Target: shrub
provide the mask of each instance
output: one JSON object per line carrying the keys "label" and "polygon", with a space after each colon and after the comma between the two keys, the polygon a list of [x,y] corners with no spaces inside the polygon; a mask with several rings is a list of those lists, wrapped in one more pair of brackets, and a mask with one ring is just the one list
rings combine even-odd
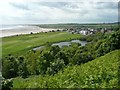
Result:
{"label": "shrub", "polygon": [[12,90],[10,89],[14,86],[12,85],[13,83],[12,79],[6,79],[2,78],[2,90]]}

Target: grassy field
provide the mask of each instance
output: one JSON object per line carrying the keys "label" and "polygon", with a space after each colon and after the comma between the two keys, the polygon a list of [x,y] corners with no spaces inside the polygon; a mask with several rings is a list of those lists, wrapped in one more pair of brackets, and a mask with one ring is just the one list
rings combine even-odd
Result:
{"label": "grassy field", "polygon": [[16,36],[6,37],[2,38],[2,53],[3,57],[9,54],[17,54],[15,55],[19,54],[23,54],[27,51],[30,50],[35,47],[46,44],[48,42],[52,43],[55,42],[63,41],[68,40],[79,38],[82,36],[79,34],[72,34],[65,32],[49,32],[47,33],[32,34],[22,35]]}
{"label": "grassy field", "polygon": [[13,79],[13,88],[81,88],[79,87],[86,88],[109,88],[118,87],[118,66],[120,62],[119,60],[120,58],[120,54],[119,56],[120,50],[115,50],[117,51],[113,51],[105,55],[87,63],[83,64],[79,66],[71,66],[65,69],[64,72],[60,72],[57,74],[53,76],[30,76],[29,78],[23,79],[19,77]]}
{"label": "grassy field", "polygon": [[67,29],[71,27],[74,28],[79,28],[83,27],[90,28],[109,28],[113,27],[114,28],[118,26],[118,24],[116,23],[110,23],[112,24],[108,23],[100,23],[86,24],[72,23],[67,23],[69,24],[65,23],[67,24],[46,24],[36,25],[39,26],[43,28],[55,28],[59,29],[60,28]]}

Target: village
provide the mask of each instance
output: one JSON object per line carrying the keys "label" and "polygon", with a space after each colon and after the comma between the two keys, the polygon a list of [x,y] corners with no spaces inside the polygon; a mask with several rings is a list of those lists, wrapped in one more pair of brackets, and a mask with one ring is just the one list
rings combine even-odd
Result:
{"label": "village", "polygon": [[92,35],[98,32],[105,33],[111,33],[112,31],[112,29],[108,28],[101,28],[97,29],[89,28],[69,28],[71,29],[67,29],[67,33],[68,32],[72,34],[79,34],[88,35]]}

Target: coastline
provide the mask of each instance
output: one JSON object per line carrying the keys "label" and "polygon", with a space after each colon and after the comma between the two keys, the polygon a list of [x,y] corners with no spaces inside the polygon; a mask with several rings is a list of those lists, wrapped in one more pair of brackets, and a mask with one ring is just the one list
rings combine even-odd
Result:
{"label": "coastline", "polygon": [[[37,26],[25,26],[25,27],[13,29],[10,29],[0,30],[0,38],[5,37],[18,35],[25,34],[36,33],[45,32],[54,31],[52,30],[57,31],[58,29],[48,28],[41,28]],[[59,30],[63,30],[61,29],[59,29]]]}

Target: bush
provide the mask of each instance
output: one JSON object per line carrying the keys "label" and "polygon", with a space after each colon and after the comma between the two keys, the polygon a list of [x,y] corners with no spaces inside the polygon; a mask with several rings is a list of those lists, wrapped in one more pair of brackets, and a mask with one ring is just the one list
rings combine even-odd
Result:
{"label": "bush", "polygon": [[51,66],[47,68],[47,74],[52,75],[56,74],[57,72],[65,67],[64,61],[59,59],[58,57],[57,61],[56,59],[54,63],[53,61],[50,65]]}
{"label": "bush", "polygon": [[13,56],[12,55],[8,56],[5,60],[3,60],[2,64],[3,62],[2,67],[2,74],[4,78],[9,79],[7,78],[12,78],[17,76],[18,66],[16,58]]}
{"label": "bush", "polygon": [[6,79],[2,78],[2,90],[12,90],[10,89],[14,86],[12,85],[13,83],[12,79]]}

